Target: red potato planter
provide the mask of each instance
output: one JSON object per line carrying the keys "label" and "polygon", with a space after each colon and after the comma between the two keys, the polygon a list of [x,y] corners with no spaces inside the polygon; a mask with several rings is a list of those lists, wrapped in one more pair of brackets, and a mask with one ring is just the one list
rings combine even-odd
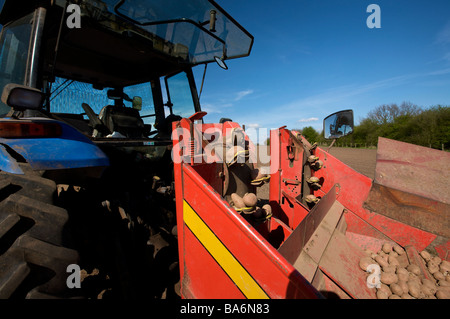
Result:
{"label": "red potato planter", "polygon": [[[442,262],[435,266],[447,269],[449,241],[448,208],[448,186],[438,181],[438,187],[446,187],[446,191],[423,190],[420,182],[412,186],[411,173],[420,168],[424,170],[432,164],[424,159],[433,153],[435,159],[443,163],[430,174],[436,179],[442,177],[435,171],[442,168],[442,174],[447,174],[450,158],[446,153],[380,138],[377,159],[376,177],[374,181],[350,168],[322,149],[311,145],[299,133],[282,128],[271,131],[270,195],[268,203],[258,201],[258,206],[270,204],[271,214],[262,220],[235,210],[229,195],[235,193],[242,197],[246,193],[254,193],[250,179],[243,171],[256,168],[250,160],[254,147],[246,135],[244,147],[251,154],[245,160],[231,165],[222,163],[219,149],[227,147],[225,141],[240,128],[237,123],[195,125],[190,119],[184,119],[173,126],[186,132],[194,131],[201,136],[204,130],[213,127],[222,135],[213,141],[204,138],[188,144],[187,136],[174,139],[175,178],[181,273],[181,295],[185,298],[375,298],[403,299],[408,298],[442,298],[447,296],[448,271],[440,272],[442,280],[437,281],[429,271],[428,263],[418,253],[440,258]],[[380,266],[380,278],[383,289],[369,287],[365,269],[371,262]],[[392,150],[402,150],[403,155],[396,160],[389,159]],[[206,156],[203,150],[213,144],[220,145]],[[424,180],[427,186],[433,184],[428,175]],[[435,286],[423,284],[422,279],[430,280]],[[319,187],[306,182],[312,178]],[[391,181],[390,176],[401,181]],[[426,173],[418,172],[419,178]]]}

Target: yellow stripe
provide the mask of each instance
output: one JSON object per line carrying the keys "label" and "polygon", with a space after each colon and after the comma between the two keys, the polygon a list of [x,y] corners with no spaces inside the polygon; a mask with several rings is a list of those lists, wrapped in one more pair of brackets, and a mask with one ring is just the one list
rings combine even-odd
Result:
{"label": "yellow stripe", "polygon": [[269,299],[267,295],[245,269],[220,241],[189,205],[186,201],[184,201],[183,218],[185,223],[197,238],[213,257],[246,297],[250,299]]}

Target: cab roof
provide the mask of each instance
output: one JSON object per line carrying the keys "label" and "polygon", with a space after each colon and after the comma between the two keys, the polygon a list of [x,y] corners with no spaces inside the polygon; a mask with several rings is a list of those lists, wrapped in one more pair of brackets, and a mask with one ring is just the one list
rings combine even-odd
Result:
{"label": "cab roof", "polygon": [[60,38],[56,64],[53,68],[54,54],[61,16],[66,5],[66,0],[4,0],[4,5],[0,14],[0,23],[5,24],[33,11],[40,6],[47,8],[47,16],[45,24],[46,36],[44,45],[45,59],[44,72],[54,70],[56,75],[105,86],[123,86],[140,83],[152,78],[176,72],[184,68],[214,61],[216,57],[230,59],[249,56],[253,43],[253,36],[238,23],[214,1],[205,0],[76,0],[81,10],[81,28],[70,29],[63,26]]}

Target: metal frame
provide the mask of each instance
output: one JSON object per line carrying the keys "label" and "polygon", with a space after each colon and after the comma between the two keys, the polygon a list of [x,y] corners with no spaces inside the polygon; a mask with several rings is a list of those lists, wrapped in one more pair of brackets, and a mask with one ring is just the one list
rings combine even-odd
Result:
{"label": "metal frame", "polygon": [[[141,26],[146,26],[166,24],[175,23],[188,23],[193,25],[205,32],[212,37],[224,45],[224,52],[226,49],[226,43],[224,40],[217,36],[209,30],[202,26],[205,25],[209,22],[200,23],[187,18],[173,19],[168,20],[158,21],[143,23],[137,21],[119,12],[119,8],[124,4],[126,0],[120,0],[114,7],[114,11],[116,14],[124,19]],[[217,8],[220,12],[244,33],[251,39],[251,41],[247,55],[248,55],[250,54],[254,41],[254,37],[245,29],[233,18],[216,3],[214,1],[208,0],[211,4]],[[242,57],[246,55],[238,55],[230,58],[237,58]],[[201,62],[203,63],[207,62],[211,62],[213,60]]]}
{"label": "metal frame", "polygon": [[40,51],[45,22],[46,10],[45,8],[40,7],[35,10],[33,18],[33,25],[31,34],[30,39],[30,43],[28,55],[26,71],[25,78],[25,85],[36,88],[37,86],[39,67],[39,61]]}

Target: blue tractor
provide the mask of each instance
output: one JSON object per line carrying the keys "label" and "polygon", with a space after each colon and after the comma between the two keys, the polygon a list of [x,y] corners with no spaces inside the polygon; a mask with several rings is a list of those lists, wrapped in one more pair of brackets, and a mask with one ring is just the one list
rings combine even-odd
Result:
{"label": "blue tractor", "polygon": [[[201,111],[198,94],[192,68],[197,65],[215,62],[226,69],[225,60],[249,55],[254,38],[213,1],[203,0],[184,1],[92,0],[0,0],[2,29],[0,39],[0,162],[0,298],[22,298],[85,297],[146,298],[177,297],[176,287],[179,280],[172,156],[172,123]],[[68,276],[77,266],[81,270],[80,278]],[[77,290],[77,280],[83,283]]]}

